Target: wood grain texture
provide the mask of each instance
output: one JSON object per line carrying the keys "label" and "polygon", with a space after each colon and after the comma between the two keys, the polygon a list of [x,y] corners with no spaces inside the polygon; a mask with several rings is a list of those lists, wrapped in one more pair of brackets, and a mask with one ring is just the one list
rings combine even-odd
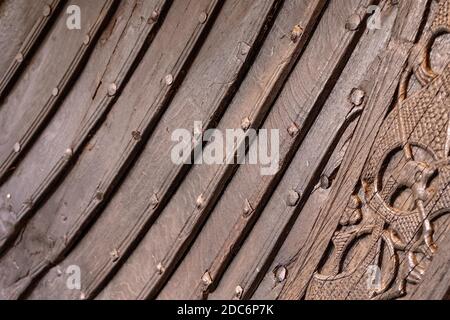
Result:
{"label": "wood grain texture", "polygon": [[[172,20],[164,24],[130,81],[105,120],[105,124],[89,142],[79,160],[61,185],[37,212],[25,228],[18,243],[7,253],[2,261],[8,265],[20,259],[26,259],[19,273],[24,272],[29,275],[20,282],[20,276],[11,274],[5,280],[9,288],[14,282],[21,290],[12,289],[14,293],[21,293],[33,280],[39,276],[56,261],[60,259],[76,240],[83,229],[95,215],[112,190],[139,147],[143,146],[145,130],[150,130],[157,119],[157,115],[164,110],[165,102],[169,98],[176,86],[169,87],[161,81],[171,71],[175,79],[181,77],[182,71],[188,68],[193,51],[207,24],[201,24],[196,20],[187,21],[187,25],[181,25]],[[196,12],[215,8],[210,1],[199,2],[191,6],[179,0],[176,7],[169,12],[174,12],[173,17],[177,19],[177,14],[190,8]],[[31,256],[27,255],[27,250],[36,250],[39,254]],[[136,140],[135,130],[142,132],[142,139]],[[70,194],[70,198],[64,199],[61,207],[61,199]],[[161,64],[154,64],[155,59],[160,60]],[[40,236],[44,235],[44,239],[36,241]],[[173,34],[177,34],[177,37],[168,37]],[[142,95],[135,94],[139,89]],[[133,108],[126,108],[130,105],[136,106]],[[125,123],[122,119],[129,119]]]}
{"label": "wood grain texture", "polygon": [[[66,15],[60,16],[52,31],[47,36],[50,45],[41,47],[23,75],[25,81],[19,81],[9,94],[5,97],[5,101],[0,111],[2,122],[0,148],[0,181],[5,178],[12,166],[25,151],[49,118],[60,104],[62,98],[68,89],[69,84],[73,81],[82,67],[95,41],[89,41],[96,39],[102,27],[114,9],[115,0],[104,0],[106,1],[82,2],[86,8],[84,29],[73,32],[66,27]],[[64,55],[59,54],[60,45],[65,45],[66,51]],[[66,42],[61,44],[57,39]]]}
{"label": "wood grain texture", "polygon": [[[450,96],[450,0],[0,0],[0,299],[445,299],[450,297],[450,131],[448,105]],[[270,176],[259,149],[258,164],[249,164],[249,156],[255,152],[244,139],[231,147],[227,129],[238,129],[248,139],[256,130],[266,129],[269,139],[278,137],[280,150],[268,150],[270,157],[279,156],[278,171]],[[201,157],[203,164],[178,164],[174,160],[177,128],[195,135],[182,156]],[[69,14],[66,9],[72,3],[81,7],[82,30],[71,30],[65,25]],[[80,268],[81,288],[69,286],[73,268]],[[242,151],[247,157],[245,163],[231,163]],[[266,131],[256,131],[256,137],[264,140]],[[196,140],[196,132],[207,135]]]}
{"label": "wood grain texture", "polygon": [[[294,140],[302,138],[302,129],[304,134],[309,129],[311,118],[315,118],[314,107],[320,108],[321,97],[328,94],[326,86],[332,74],[340,69],[339,64],[352,40],[356,34],[347,31],[344,26],[347,18],[357,10],[359,2],[355,2],[339,8],[340,16],[342,20],[342,34],[343,40],[334,34],[333,41],[323,41],[322,37],[326,37],[333,30],[340,30],[335,27],[337,22],[331,13],[340,3],[330,3],[304,53],[290,76],[262,128],[268,129],[280,127],[281,144],[281,169],[290,162],[290,149],[295,150]],[[261,177],[258,166],[245,165],[240,167],[237,173],[228,186],[202,231],[197,242],[192,249],[193,261],[201,261],[202,266],[196,266],[196,273],[200,272],[197,284],[216,256],[216,263],[219,271],[223,268],[221,264],[227,264],[233,252],[248,230],[245,230],[248,218],[243,217],[245,202],[249,202],[254,210],[253,215],[258,216],[283,170],[275,177]],[[288,129],[297,117],[303,119],[295,121],[300,134],[293,138],[288,133]],[[322,60],[316,60],[315,50],[320,47],[323,52],[330,52],[330,56],[324,56]],[[316,70],[322,76],[318,78],[311,74],[309,70]],[[340,48],[328,51],[323,49],[323,45]],[[224,220],[230,218],[230,211],[235,213],[229,221]],[[192,270],[193,264],[198,262],[194,262],[188,266]],[[324,63],[327,59],[331,59],[329,63]],[[190,261],[189,252],[186,261]],[[217,276],[221,276],[220,271]]]}
{"label": "wood grain texture", "polygon": [[[94,295],[103,282],[116,267],[120,257],[124,256],[143,231],[147,223],[155,219],[158,212],[158,206],[163,206],[164,198],[169,196],[181,167],[176,167],[169,161],[160,161],[171,154],[162,153],[163,146],[168,144],[167,133],[178,127],[189,128],[196,118],[215,119],[233,94],[234,89],[242,77],[245,66],[247,53],[251,55],[250,51],[242,54],[243,42],[251,47],[258,48],[262,33],[269,18],[274,10],[274,2],[269,1],[256,4],[231,2],[223,8],[220,15],[185,80],[149,140],[139,160],[133,168],[111,202],[106,208],[100,219],[106,223],[97,223],[75,250],[66,261],[84,259],[92,254],[97,256],[96,266],[92,266],[92,259],[86,260],[88,270],[98,270],[91,273],[92,279],[86,279],[83,291],[86,296]],[[233,37],[227,37],[222,47],[214,45],[226,26],[233,20],[242,22],[235,26],[236,30]],[[234,48],[235,55],[229,56],[229,62],[221,65],[222,69],[217,69],[216,61],[226,57],[226,46]],[[180,111],[187,107],[185,102],[196,98],[200,104],[196,111],[197,105],[191,102],[192,112],[190,118]],[[89,238],[96,239],[105,237],[107,235],[111,238],[106,244],[93,240],[100,245],[92,250]],[[102,228],[111,224],[105,221],[115,221],[120,216],[124,224],[120,225],[116,224],[117,230],[111,234],[111,228]],[[142,179],[143,176],[148,176],[150,162],[154,166],[153,179]],[[208,91],[192,92],[196,84],[198,88],[211,87]],[[111,259],[110,253],[114,251],[121,255],[116,259]],[[153,204],[153,193],[157,193],[159,204]],[[198,8],[195,15],[199,16],[204,8]],[[171,152],[167,148],[164,152]]]}
{"label": "wood grain texture", "polygon": [[[374,72],[379,66],[381,56],[386,45],[389,40],[397,13],[397,8],[389,3],[382,2],[381,18],[383,22],[383,29],[366,31],[360,40],[321,112],[298,151],[264,213],[268,218],[262,217],[258,223],[265,223],[266,227],[255,227],[255,235],[251,235],[242,249],[242,257],[262,239],[267,239],[269,249],[268,254],[276,255],[270,268],[258,266],[261,270],[268,269],[253,298],[257,299],[276,298],[291,272],[291,268],[307,238],[307,232],[317,217],[316,213],[324,206],[329,195],[332,184],[352,137],[361,112],[365,108],[366,98],[365,93],[370,92],[374,84]],[[295,208],[291,208],[286,205],[285,196],[293,185],[296,190],[302,190],[304,196],[299,199],[299,203]],[[263,234],[257,230],[266,230],[279,222],[281,226]],[[282,234],[289,234],[284,244],[276,251],[278,245],[283,241]],[[326,164],[315,163],[313,159],[324,159]],[[361,100],[357,99],[359,94],[363,94]],[[317,136],[321,137],[320,142],[317,141]],[[370,55],[371,59],[366,58]]]}
{"label": "wood grain texture", "polygon": [[[196,234],[205,220],[233,172],[235,165],[217,165],[208,166],[194,166],[161,214],[157,222],[142,241],[134,253],[104,291],[100,298],[113,297],[133,297],[127,292],[123,292],[124,284],[134,284],[134,271],[147,260],[159,256],[164,249],[168,251],[171,261],[164,259],[165,265],[177,263],[179,259],[195,238]],[[229,128],[240,128],[243,121],[247,117],[252,119],[251,127],[258,128],[265,115],[306,42],[316,22],[317,16],[323,6],[324,2],[298,3],[294,1],[286,1],[282,6],[264,43],[249,72],[216,128],[222,130]],[[294,42],[290,38],[291,31],[296,24],[304,26],[305,30],[301,38]],[[200,275],[194,283],[190,283],[181,288],[179,283],[177,293],[189,298],[193,285],[197,285]],[[196,205],[196,201],[201,193],[205,203],[199,209]],[[136,286],[141,285],[138,281]]]}
{"label": "wood grain texture", "polygon": [[33,53],[33,51],[46,32],[64,3],[64,0],[46,0],[44,1],[6,1],[0,4],[0,32],[1,36],[0,41],[1,50],[3,54],[0,61],[0,72],[3,76],[0,79],[0,101],[4,96],[8,88],[12,86],[14,79],[21,70],[21,66],[29,60]]}
{"label": "wood grain texture", "polygon": [[280,296],[281,299],[299,299],[303,296],[311,276],[311,271],[315,270],[321,258],[317,251],[324,252],[337,225],[338,217],[348,199],[344,199],[344,194],[351,194],[356,184],[368,153],[383,119],[392,103],[399,79],[415,41],[427,7],[428,1],[420,1],[413,3],[401,3],[400,10],[394,28],[394,32],[386,51],[383,55],[381,64],[378,70],[374,86],[370,94],[365,108],[351,144],[342,164],[327,205],[321,210],[315,223],[309,232],[308,239],[301,251],[300,258],[295,263],[291,276],[288,280]]}
{"label": "wood grain texture", "polygon": [[[142,52],[151,41],[158,29],[157,20],[163,20],[165,12],[170,5],[169,1],[153,0],[141,5],[138,1],[125,2],[118,8],[112,20],[101,35],[86,66],[75,85],[61,104],[56,113],[22,160],[16,167],[13,174],[0,188],[1,199],[6,199],[6,194],[11,194],[9,201],[0,205],[7,206],[16,214],[14,230],[8,234],[1,236],[0,245],[5,246],[6,241],[12,239],[46,196],[51,191],[58,179],[64,176],[75,158],[82,150],[89,138],[95,131],[115,102],[141,58]],[[153,21],[152,16],[156,11],[158,18]],[[115,94],[109,94],[113,86]]]}

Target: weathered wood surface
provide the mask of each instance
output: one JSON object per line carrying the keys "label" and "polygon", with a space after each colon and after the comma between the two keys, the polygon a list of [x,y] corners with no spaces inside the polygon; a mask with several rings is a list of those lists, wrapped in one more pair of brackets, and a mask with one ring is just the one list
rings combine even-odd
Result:
{"label": "weathered wood surface", "polygon": [[0,100],[4,97],[6,89],[13,85],[14,78],[19,72],[21,67],[31,56],[37,44],[45,34],[54,17],[58,12],[64,2],[63,0],[13,1],[15,0],[9,0],[0,3],[0,47],[2,54],[0,61]]}
{"label": "weathered wood surface", "polygon": [[[143,139],[136,139],[137,135],[132,133],[148,131],[155,121],[154,117],[164,109],[166,100],[170,97],[171,91],[176,85],[169,86],[160,80],[172,72],[174,79],[181,75],[183,68],[187,67],[186,63],[192,55],[192,51],[207,24],[202,24],[195,20],[186,21],[188,26],[178,24],[178,14],[189,9],[200,14],[201,10],[214,9],[210,2],[193,4],[194,8],[186,7],[185,1],[179,1],[177,6],[173,11],[174,21],[163,25],[141,63],[105,121],[105,124],[89,142],[80,158],[61,186],[39,210],[23,231],[19,241],[5,256],[0,264],[5,263],[13,268],[13,261],[25,258],[24,269],[17,271],[29,274],[20,286],[23,290],[31,280],[38,276],[55,261],[60,259],[95,213],[114,187],[120,171],[126,165],[137,148],[143,144]],[[34,249],[40,253],[31,257],[23,254],[27,247]],[[60,206],[61,199],[70,193],[71,197],[63,199],[64,205]],[[10,274],[9,285],[16,282]],[[40,238],[39,233],[45,237],[40,241],[34,240]],[[177,32],[178,37],[168,36]],[[155,66],[154,60],[162,62]],[[140,89],[141,95],[135,95]],[[127,123],[122,120],[129,119]],[[130,104],[135,108],[129,108]],[[146,123],[141,119],[147,119]],[[19,291],[14,289],[15,294]]]}
{"label": "weathered wood surface", "polygon": [[[305,294],[312,277],[311,271],[317,268],[321,257],[317,256],[318,251],[325,252],[336,227],[349,201],[348,197],[353,193],[373,142],[386,115],[394,100],[402,72],[405,70],[407,61],[415,42],[420,25],[423,21],[428,3],[427,1],[413,3],[401,3],[399,16],[394,27],[394,34],[383,57],[377,74],[376,83],[370,95],[354,137],[345,158],[328,203],[320,212],[316,222],[308,232],[308,238],[293,269],[293,273],[280,296],[282,298],[300,298]],[[346,297],[351,297],[353,293],[357,294],[356,287],[354,292],[343,288],[335,291],[340,300],[342,294]],[[351,287],[352,282],[348,279],[348,283]],[[329,298],[334,297],[331,293]]]}
{"label": "weathered wood surface", "polygon": [[25,219],[29,217],[56,182],[67,170],[73,158],[78,155],[95,129],[116,100],[117,96],[128,80],[138,62],[143,49],[153,37],[157,29],[157,20],[162,18],[170,2],[154,0],[140,4],[138,1],[124,2],[118,9],[115,15],[101,36],[86,66],[79,79],[47,126],[21,162],[17,164],[14,173],[0,188],[0,194],[4,196],[11,193],[11,198],[7,204],[16,215],[14,230],[0,237],[0,245],[16,235]]}
{"label": "weathered wood surface", "polygon": [[[19,81],[4,99],[0,113],[2,122],[0,148],[0,181],[5,178],[14,163],[27,149],[37,133],[59,105],[61,98],[66,92],[70,83],[75,77],[79,69],[83,66],[89,52],[95,41],[102,26],[109,17],[114,5],[115,0],[104,0],[106,1],[84,2],[79,3],[87,7],[85,17],[86,21],[84,29],[79,32],[73,33],[67,28],[65,15],[61,15],[53,29],[47,36],[49,40],[49,45],[40,48],[22,75],[23,79]],[[61,45],[65,47],[65,54],[60,54]]]}
{"label": "weathered wood surface", "polygon": [[[100,219],[105,221],[96,224],[65,262],[70,265],[74,263],[89,264],[92,274],[92,280],[86,278],[86,287],[82,289],[84,294],[88,296],[93,294],[120,261],[120,257],[125,256],[140,234],[146,230],[146,224],[151,223],[155,220],[167,197],[169,197],[176,184],[182,167],[176,167],[165,159],[170,158],[170,149],[163,150],[163,145],[171,144],[166,131],[171,132],[177,128],[192,128],[195,119],[203,119],[206,128],[212,124],[208,123],[219,117],[224,105],[228,104],[234,89],[238,85],[245,67],[254,48],[258,47],[267,24],[276,7],[274,1],[249,2],[233,1],[225,4],[219,17],[205,42],[184,82],[150,138],[141,156],[118,191],[117,195],[106,208]],[[152,293],[159,284],[160,275],[156,265],[148,270],[153,273],[148,289],[143,289],[138,298],[144,298]],[[228,29],[231,21],[242,21],[234,26],[232,33],[216,44],[224,30]],[[164,268],[169,268],[172,257],[168,257]],[[230,56],[226,49],[231,47],[235,54]],[[153,179],[141,179],[153,172]],[[111,252],[117,252],[118,258],[111,258]],[[223,60],[228,62],[215,66],[217,61]],[[182,113],[185,108],[190,108],[190,114]],[[109,238],[108,242],[101,242],[96,239]],[[91,255],[98,257],[94,265]],[[116,226],[112,232],[111,224],[115,222]],[[55,292],[55,289],[50,287],[47,292]],[[125,224],[116,224],[119,218]],[[99,243],[96,247],[92,249],[92,243]]]}
{"label": "weathered wood surface", "polygon": [[[239,1],[235,0],[113,0],[78,1],[82,14],[82,30],[66,29],[68,1],[0,1],[0,226],[0,298],[59,299],[381,299],[443,299],[449,297],[449,200],[448,78],[450,57],[450,1],[294,0]],[[195,133],[194,121],[202,121],[201,132],[213,127],[222,131],[239,128],[249,137],[255,129],[279,129],[279,172],[268,176],[261,175],[261,165],[213,164],[179,165],[173,163],[171,134],[178,128]],[[67,286],[69,268],[81,268],[81,290]],[[240,142],[231,150],[224,150],[224,160],[236,156]],[[203,155],[209,155],[216,140],[204,142]],[[391,141],[398,141],[404,149],[391,153]],[[417,171],[413,183],[402,167]]]}

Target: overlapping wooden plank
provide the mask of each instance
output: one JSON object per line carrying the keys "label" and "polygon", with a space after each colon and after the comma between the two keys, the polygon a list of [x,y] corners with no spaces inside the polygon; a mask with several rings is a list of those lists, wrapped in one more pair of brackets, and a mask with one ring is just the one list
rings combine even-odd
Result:
{"label": "overlapping wooden plank", "polygon": [[[84,64],[86,58],[99,32],[114,8],[115,0],[106,0],[102,1],[83,1],[79,4],[85,8],[83,24],[81,30],[70,30],[66,24],[67,16],[60,15],[57,22],[45,39],[46,44],[40,47],[33,59],[27,67],[20,79],[5,99],[0,111],[1,126],[0,131],[0,180],[4,179],[14,162],[23,154],[44,124],[59,105],[61,98],[66,92],[71,81],[76,77],[77,73]],[[64,54],[60,53],[61,47],[64,47]]]}
{"label": "overlapping wooden plank", "polygon": [[39,41],[43,36],[53,17],[58,12],[64,1],[60,0],[41,0],[37,1],[19,0],[9,0],[4,2],[0,3],[0,46],[2,54],[0,61],[0,99],[4,96],[6,89],[12,85],[12,81],[17,75],[21,65],[30,58],[33,50]]}
{"label": "overlapping wooden plank", "polygon": [[400,2],[400,8],[393,35],[382,58],[381,64],[376,75],[374,88],[368,96],[367,104],[362,115],[351,144],[346,155],[326,206],[318,214],[315,222],[310,230],[304,230],[308,233],[307,240],[299,253],[299,257],[293,265],[291,275],[288,279],[279,298],[284,299],[297,299],[304,296],[307,286],[321,258],[327,247],[345,206],[348,202],[348,195],[352,194],[369,151],[380,127],[382,121],[392,103],[399,79],[420,28],[425,11],[429,2],[424,0],[415,2]]}
{"label": "overlapping wooden plank", "polygon": [[[341,137],[339,132],[332,132],[336,134],[335,138],[339,140],[331,156],[322,159],[328,161],[319,180],[319,175],[315,175],[316,184],[311,192],[300,198],[296,209],[287,210],[285,202],[281,203],[280,208],[282,208],[291,220],[292,228],[288,227],[283,230],[283,233],[289,233],[279,250],[273,250],[276,255],[267,271],[261,270],[266,273],[251,298],[257,300],[263,300],[267,299],[272,300],[277,299],[290,273],[291,266],[296,259],[299,251],[306,239],[302,229],[314,222],[315,216],[309,213],[319,210],[325,205],[330,193],[330,188],[341,163],[358,122],[361,109],[355,106],[344,121],[342,128],[346,128]],[[347,105],[351,102],[347,98],[346,92],[342,92],[343,96],[335,91],[342,86],[342,82],[349,81],[356,84],[356,82],[348,79],[340,80],[326,104],[328,104],[337,96],[344,99],[341,103],[335,105]],[[300,172],[305,168],[304,162],[294,159],[289,170],[294,171],[295,165],[300,163],[300,170],[298,167],[292,175],[298,177]],[[296,214],[292,215],[294,210],[296,211],[300,210],[299,217],[295,220]],[[279,189],[286,185],[285,180],[280,183]],[[251,234],[246,244],[251,242],[251,238],[255,235]],[[318,131],[313,128],[309,134],[313,137],[313,131]],[[303,144],[307,145],[308,137]],[[280,236],[279,243],[284,239],[279,235]],[[320,117],[315,125],[318,126]],[[259,229],[258,224],[254,230]],[[365,79],[365,84],[370,79]],[[326,128],[319,127],[322,131]],[[288,170],[286,176],[290,175]],[[349,66],[353,66],[351,61]],[[329,131],[329,126],[325,129]],[[301,146],[300,150],[305,149]],[[318,148],[319,154],[321,148]]]}
{"label": "overlapping wooden plank", "polygon": [[2,230],[0,234],[0,247],[4,246],[8,239],[12,239],[25,221],[33,212],[37,206],[52,188],[58,178],[65,174],[72,160],[82,149],[88,139],[115,101],[153,37],[159,26],[171,1],[161,0],[146,1],[142,3],[134,0],[122,3],[101,36],[84,70],[64,101],[39,138],[16,168],[13,175],[0,187],[0,207],[6,208],[15,215],[14,220],[8,226],[8,230]]}
{"label": "overlapping wooden plank", "polygon": [[[170,9],[164,22],[147,52],[113,108],[108,114],[105,123],[91,140],[66,179],[30,221],[15,244],[0,261],[1,266],[3,295],[10,298],[20,295],[35,279],[43,274],[56,261],[60,260],[77,240],[84,227],[93,219],[113,190],[135,155],[143,145],[183,78],[183,74],[188,68],[197,48],[220,6],[221,1],[209,0],[186,2],[182,0],[177,0]],[[186,14],[200,18],[182,20],[178,17]],[[30,251],[35,253],[29,256]]]}
{"label": "overlapping wooden plank", "polygon": [[[329,177],[324,176],[320,182],[320,174],[328,160],[328,155],[332,152],[344,132],[344,140],[348,139],[347,127],[358,114],[364,103],[364,92],[369,92],[373,83],[370,76],[379,64],[378,57],[383,51],[387,42],[390,38],[390,32],[396,13],[396,9],[391,7],[389,3],[384,10],[388,15],[381,30],[366,30],[353,53],[331,94],[315,122],[300,146],[291,164],[244,245],[240,249],[234,261],[225,275],[221,285],[214,297],[226,297],[231,298],[234,293],[242,289],[244,298],[250,298],[270,265],[273,257],[276,253],[300,211],[307,201],[308,197],[321,187],[328,188]],[[305,216],[304,224],[314,220],[306,207],[304,212]],[[305,240],[302,235],[294,230],[293,237]],[[334,157],[339,158],[339,154]],[[333,171],[328,168],[328,172]]]}
{"label": "overlapping wooden plank", "polygon": [[[172,269],[172,265],[178,263],[184,252],[188,247],[219,196],[226,185],[226,181],[231,174],[235,165],[219,164],[194,166],[161,214],[158,220],[117,275],[102,293],[99,298],[133,298],[143,285],[145,280],[149,277],[148,273],[143,276],[136,274],[136,270],[144,270],[150,260],[161,261],[166,269]],[[316,23],[317,16],[320,12],[325,2],[321,1],[302,2],[294,1],[286,1],[281,8],[272,28],[248,74],[222,119],[216,128],[222,131],[228,128],[240,128],[243,122],[250,127],[259,127],[285,79],[308,39]],[[178,286],[176,292],[182,297],[188,297],[202,275],[199,275],[193,282]],[[204,206],[196,207],[196,201],[201,193],[204,198]],[[292,34],[292,30],[296,31],[302,25],[303,31],[302,35]],[[246,118],[251,119],[251,124],[246,122]],[[189,271],[188,278],[193,275]]]}
{"label": "overlapping wooden plank", "polygon": [[[177,185],[179,176],[183,174],[183,165],[174,165],[171,160],[171,132],[180,128],[192,128],[195,120],[204,120],[204,130],[221,116],[234,94],[236,88],[240,83],[253,56],[258,49],[268,27],[269,22],[274,14],[279,1],[268,0],[256,2],[230,1],[225,3],[223,9],[195,60],[190,72],[150,138],[143,152],[112,200],[90,231],[64,262],[62,266],[74,264],[80,265],[85,272],[82,291],[86,297],[92,297],[116,268],[119,261],[126,257],[133,245],[146,230],[146,225],[153,222]],[[63,282],[54,282],[55,273],[51,272],[43,281],[43,285],[38,287],[33,294],[46,296],[55,294],[73,296],[75,292],[68,292]],[[153,269],[149,269],[151,276],[146,285],[141,290],[135,298],[145,298],[160,285],[162,269],[155,265]]]}
{"label": "overlapping wooden plank", "polygon": [[[233,257],[233,252],[237,248],[260,213],[275,186],[290,160],[300,141],[304,136],[321,107],[321,100],[328,95],[329,86],[333,85],[335,75],[339,74],[346,56],[358,34],[345,28],[347,19],[359,10],[365,12],[362,2],[346,2],[344,6],[340,1],[330,2],[305,52],[291,75],[262,128],[267,129],[280,129],[280,171],[274,176],[261,176],[258,166],[241,166],[222,197],[202,231],[197,242],[193,247],[193,256],[197,255],[201,256],[202,265],[196,267],[197,272],[205,273],[206,279],[211,278],[217,284],[226,266]],[[233,220],[225,222],[225,218],[231,212],[237,213]],[[322,59],[317,59],[317,51],[323,52]],[[339,29],[336,22],[336,16],[342,24]],[[210,267],[214,267],[214,276],[210,276]],[[319,76],[313,75],[312,70],[316,71]],[[333,33],[333,37],[328,36]]]}

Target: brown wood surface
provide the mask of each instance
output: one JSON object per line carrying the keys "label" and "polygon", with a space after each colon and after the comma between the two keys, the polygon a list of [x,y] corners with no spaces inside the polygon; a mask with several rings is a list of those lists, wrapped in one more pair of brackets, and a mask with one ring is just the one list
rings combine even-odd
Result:
{"label": "brown wood surface", "polygon": [[[383,0],[77,0],[75,4],[64,0],[0,0],[0,299],[449,299],[450,168],[449,107],[450,85],[450,0],[387,1]],[[202,129],[241,129],[249,137],[255,129],[279,129],[280,165],[277,174],[263,176],[260,164],[176,164],[171,161],[173,131],[182,128],[194,133],[194,121],[202,121]],[[72,3],[81,7],[82,30],[68,30],[66,7]],[[80,267],[81,289],[68,287],[70,267]],[[371,288],[370,267],[380,267],[380,289]],[[216,141],[196,142],[187,155],[203,144],[203,155],[207,155]],[[224,153],[224,160],[236,157],[239,147],[249,148],[242,142]]]}

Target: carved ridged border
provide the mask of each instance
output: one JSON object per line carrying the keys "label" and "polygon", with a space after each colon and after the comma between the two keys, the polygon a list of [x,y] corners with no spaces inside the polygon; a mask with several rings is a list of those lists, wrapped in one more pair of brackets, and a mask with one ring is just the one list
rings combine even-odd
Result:
{"label": "carved ridged border", "polygon": [[[280,169],[276,175],[262,177],[261,182],[248,200],[251,207],[250,213],[246,216],[237,221],[219,253],[213,261],[209,270],[212,279],[216,278],[212,284],[211,290],[217,283],[234,257],[233,248],[237,248],[245,239],[252,226],[261,214],[277,185],[287,169],[304,138],[314,122],[325,96],[328,96],[344,66],[347,61],[347,54],[353,49],[361,36],[361,32],[344,32],[339,43],[339,47],[333,49],[334,53],[324,70],[318,76],[317,81],[320,85],[316,86],[305,106],[309,106],[310,110],[305,121],[303,112],[297,115],[293,122],[296,128],[295,134],[284,139],[280,145]],[[230,299],[249,299],[257,284],[260,273],[252,269],[241,273],[239,285],[243,290],[242,294],[237,295],[233,292]],[[359,2],[357,13],[361,18],[367,16],[366,6],[377,2],[372,0],[364,0]],[[271,246],[267,244],[261,252],[258,262],[254,264],[254,269],[259,268],[268,257]],[[278,225],[273,228],[272,234],[278,237],[284,227],[282,218]]]}
{"label": "carved ridged border", "polygon": [[[80,153],[92,132],[98,126],[99,122],[112,106],[115,102],[120,93],[120,91],[126,84],[128,79],[134,71],[135,65],[139,62],[142,51],[146,50],[148,40],[158,29],[162,19],[159,19],[159,23],[146,24],[141,31],[139,36],[126,60],[122,65],[116,77],[114,83],[117,87],[117,92],[113,96],[106,94],[99,102],[92,106],[95,110],[85,122],[79,128],[71,145],[70,155],[62,155],[55,164],[48,174],[22,207],[18,214],[16,223],[19,227],[25,220],[29,218],[35,208],[45,197],[51,190],[56,181],[65,173],[70,164],[72,157]],[[169,8],[172,0],[162,0],[155,6],[155,10],[161,17]],[[4,243],[0,243],[0,253],[5,249],[3,245],[11,239],[5,239]],[[13,233],[10,238],[14,237]],[[119,40],[118,45],[121,45]]]}
{"label": "carved ridged border", "polygon": [[[19,151],[12,149],[7,157],[0,166],[0,180],[4,178],[9,169],[15,162],[26,148],[35,135],[41,128],[51,113],[59,104],[61,95],[68,89],[68,85],[75,76],[87,54],[94,44],[95,41],[90,40],[88,44],[83,43],[82,45],[78,50],[74,58],[56,87],[57,92],[56,95],[50,94],[50,96],[45,104],[31,123],[21,138],[17,142],[20,147]],[[114,5],[118,0],[107,0],[103,6],[100,15],[87,35],[91,39],[95,39],[97,36],[107,18],[111,13]]]}
{"label": "carved ridged border", "polygon": [[51,21],[62,5],[67,0],[52,0],[51,4],[46,4],[44,10],[49,9],[48,14],[43,13],[31,30],[18,52],[15,58],[11,63],[6,72],[0,80],[0,99],[2,99],[6,93],[8,87],[10,87],[13,80],[17,75],[21,67],[30,57],[33,50],[37,44],[38,40],[41,39]]}
{"label": "carved ridged border", "polygon": [[[177,91],[183,80],[184,73],[189,67],[204,36],[209,30],[216,16],[222,5],[222,0],[212,0],[206,10],[207,16],[207,21],[196,26],[182,52],[176,62],[170,73],[174,80],[171,86],[162,85],[160,92],[151,105],[147,108],[147,112],[141,121],[137,131],[141,132],[141,139],[137,140],[132,137],[128,142],[120,157],[113,167],[98,186],[96,194],[92,196],[91,200],[78,217],[70,230],[66,235],[65,242],[51,252],[51,257],[42,261],[30,272],[27,287],[34,281],[39,279],[47,269],[51,267],[58,261],[63,258],[67,252],[76,242],[79,238],[80,234],[87,224],[102,207],[102,206],[112,194],[115,186],[126,172],[130,163],[143,146],[145,146],[145,140],[151,133],[157,120],[165,110],[167,103]],[[95,283],[94,290],[87,290],[84,294],[87,299],[91,298],[100,283]],[[18,296],[26,292],[27,288],[23,288],[18,294]],[[103,197],[98,200],[97,193],[102,193]]]}

